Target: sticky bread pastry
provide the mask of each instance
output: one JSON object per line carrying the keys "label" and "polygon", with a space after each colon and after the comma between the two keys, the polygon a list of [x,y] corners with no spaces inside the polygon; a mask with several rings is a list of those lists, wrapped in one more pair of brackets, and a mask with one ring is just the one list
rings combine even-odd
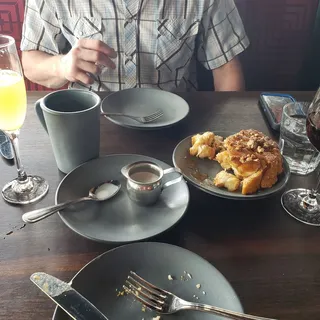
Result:
{"label": "sticky bread pastry", "polygon": [[283,170],[282,157],[278,145],[273,140],[257,130],[250,129],[248,130],[241,130],[240,132],[230,136],[224,140],[224,148],[227,150],[221,155],[217,155],[216,159],[224,169],[232,169],[236,177],[242,180],[242,194],[250,194],[254,193],[261,188],[270,188],[277,182],[278,176]]}
{"label": "sticky bread pastry", "polygon": [[192,146],[189,150],[190,154],[194,156],[198,157],[202,159],[207,158],[211,160],[215,158],[217,151],[219,151],[223,146],[223,138],[214,134],[213,132],[205,132],[205,133],[192,136],[191,141]]}
{"label": "sticky bread pastry", "polygon": [[233,192],[239,189],[240,185],[240,181],[237,177],[232,174],[225,171],[220,171],[216,176],[213,181],[215,186],[222,188],[223,187],[229,189],[227,190]]}
{"label": "sticky bread pastry", "polygon": [[260,188],[263,172],[262,170],[261,170],[243,179],[242,184],[242,194],[246,195],[247,194],[251,194],[256,192]]}
{"label": "sticky bread pastry", "polygon": [[221,152],[216,155],[216,159],[220,164],[222,168],[226,170],[230,170],[232,168],[231,165],[230,161],[229,152],[225,150]]}

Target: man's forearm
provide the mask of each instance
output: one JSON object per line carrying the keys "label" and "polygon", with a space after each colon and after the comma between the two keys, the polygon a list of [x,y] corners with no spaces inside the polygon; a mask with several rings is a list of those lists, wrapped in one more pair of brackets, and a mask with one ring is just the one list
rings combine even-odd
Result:
{"label": "man's forearm", "polygon": [[24,75],[31,81],[47,87],[56,89],[61,87],[68,82],[61,73],[60,68],[61,59],[62,55],[58,55],[54,56],[41,51],[24,51],[22,54],[22,63],[24,71]]}
{"label": "man's forearm", "polygon": [[224,65],[216,69],[212,70],[213,74],[214,83],[215,91],[245,91],[245,83],[243,74],[240,62],[239,62],[238,58],[234,58],[234,59],[230,61]]}

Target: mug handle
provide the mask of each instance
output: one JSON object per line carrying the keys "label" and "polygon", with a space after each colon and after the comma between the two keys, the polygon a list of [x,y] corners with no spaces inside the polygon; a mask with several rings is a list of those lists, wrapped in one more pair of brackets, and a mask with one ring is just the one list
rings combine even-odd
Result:
{"label": "mug handle", "polygon": [[40,121],[40,122],[47,133],[48,133],[48,132],[45,120],[43,113],[43,111],[41,107],[41,103],[43,99],[38,99],[40,100],[36,101],[35,105],[35,109],[38,117]]}
{"label": "mug handle", "polygon": [[167,182],[162,186],[162,190],[171,186],[174,184],[178,183],[183,180],[183,177],[180,169],[179,168],[175,168],[171,167],[171,168],[166,169],[163,171],[163,175],[164,175],[176,172],[180,174],[180,176],[179,177],[174,179]]}

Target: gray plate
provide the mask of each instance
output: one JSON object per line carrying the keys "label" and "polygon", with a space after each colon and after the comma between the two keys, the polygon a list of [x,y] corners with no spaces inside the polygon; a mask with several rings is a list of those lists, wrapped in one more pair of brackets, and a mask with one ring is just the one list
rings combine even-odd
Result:
{"label": "gray plate", "polygon": [[[120,172],[122,167],[133,162],[145,160],[154,162],[164,169],[169,168],[168,164],[150,157],[135,155],[111,155],[90,161],[76,168],[63,179],[58,188],[56,194],[56,203],[60,203],[68,200],[82,197],[87,195],[89,189],[105,181],[113,179],[119,180],[122,185],[121,189],[116,196],[104,202],[89,202],[78,205],[74,208],[60,212],[60,217],[67,226],[80,235],[95,241],[121,243],[142,240],[159,234],[170,228],[180,220],[187,208],[189,200],[189,190],[184,180],[164,190],[156,204],[149,207],[145,207],[139,206],[128,198],[125,186],[125,179]],[[165,178],[171,179],[177,174],[175,173]]]}
{"label": "gray plate", "polygon": [[[121,290],[127,276],[130,270],[134,271],[156,285],[170,291],[187,300],[206,303],[236,311],[244,312],[236,294],[222,274],[209,263],[197,255],[183,248],[167,244],[151,243],[137,243],[123,246],[107,252],[95,259],[83,268],[72,280],[73,286],[107,316],[109,320],[122,320],[143,319],[150,320],[156,315],[148,310],[142,312],[141,304],[129,296],[123,296],[117,297],[117,290]],[[162,315],[161,320],[180,319],[189,320],[193,319],[202,320],[223,319],[211,314],[189,311],[185,311],[170,315]],[[61,309],[57,308],[52,320],[63,320],[70,319]],[[190,273],[193,278],[186,281],[181,280],[180,276],[184,276],[184,271]],[[169,274],[177,278],[173,281],[168,280]],[[196,288],[196,284],[201,284],[200,290]],[[198,301],[193,295],[199,296]]]}
{"label": "gray plate", "polygon": [[124,113],[136,116],[141,116],[150,114],[154,112],[158,109],[162,110],[164,114],[162,117],[153,122],[146,124],[142,124],[132,119],[125,117],[105,117],[108,119],[118,125],[134,129],[158,129],[171,126],[179,122],[187,116],[189,112],[189,107],[186,101],[176,94],[156,89],[151,89],[147,88],[139,89],[133,88],[135,89],[128,89],[116,92],[108,96],[103,100],[101,108],[103,112],[111,112]]}
{"label": "gray plate", "polygon": [[[260,190],[256,193],[251,195],[242,195],[240,191],[234,192],[229,192],[227,189],[215,187],[215,186],[199,180],[195,178],[192,174],[194,171],[193,167],[197,168],[201,174],[207,174],[212,181],[216,174],[222,170],[223,170],[218,162],[207,159],[201,159],[191,156],[188,149],[191,147],[191,135],[180,142],[176,147],[173,153],[173,162],[175,166],[181,170],[185,178],[195,186],[200,189],[208,193],[219,197],[237,200],[259,199],[268,197],[282,190],[286,185],[290,176],[290,170],[287,162],[283,157],[284,172],[278,177],[278,181],[272,188]],[[217,135],[225,137],[235,133],[229,132],[214,132]]]}

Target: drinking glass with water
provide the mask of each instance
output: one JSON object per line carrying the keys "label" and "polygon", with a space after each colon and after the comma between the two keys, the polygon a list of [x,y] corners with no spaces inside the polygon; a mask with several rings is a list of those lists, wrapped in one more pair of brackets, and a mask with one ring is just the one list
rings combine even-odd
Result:
{"label": "drinking glass with water", "polygon": [[280,132],[280,139],[279,144],[281,152],[289,164],[291,172],[300,175],[306,175],[314,171],[320,163],[320,152],[312,145],[307,136],[306,127],[306,117],[310,103],[302,102],[294,102],[286,105],[283,110]]}
{"label": "drinking glass with water", "polygon": [[[320,195],[319,191],[320,183],[320,176],[318,176],[318,182],[311,189],[299,188],[289,190],[284,193],[281,198],[281,202],[284,209],[294,218],[306,224],[314,226],[320,226]],[[290,106],[286,106],[283,121],[286,129],[289,126],[296,136],[300,137],[304,131],[300,126],[296,124],[292,125],[293,121],[292,120],[285,122],[288,115],[292,118],[292,115],[295,113],[297,117],[293,117],[293,119],[297,119],[305,123],[307,136],[311,144],[320,152],[320,87],[315,96],[308,109],[305,108],[299,109],[299,105]],[[305,164],[310,166],[310,162],[312,167],[315,167],[319,159],[319,155],[315,155],[310,151],[312,150],[299,140],[299,146],[302,145],[307,155],[309,151],[309,157]],[[283,144],[287,141],[283,135],[283,133],[287,134],[287,130],[282,133]],[[289,143],[293,143],[291,139]],[[306,119],[303,118],[304,114]]]}

